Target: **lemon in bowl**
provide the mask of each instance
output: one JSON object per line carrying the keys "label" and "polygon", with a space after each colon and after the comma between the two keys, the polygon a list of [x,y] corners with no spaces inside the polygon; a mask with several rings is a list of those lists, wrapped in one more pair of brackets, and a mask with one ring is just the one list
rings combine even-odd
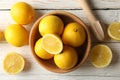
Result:
{"label": "lemon in bowl", "polygon": [[60,54],[56,54],[54,57],[54,61],[58,68],[65,70],[73,68],[76,64],[78,60],[78,56],[76,50],[73,48],[69,46],[64,46],[63,50]]}
{"label": "lemon in bowl", "polygon": [[42,38],[41,38],[37,40],[34,47],[35,52],[37,56],[43,59],[49,59],[53,57],[53,55],[48,53],[48,52],[43,49],[42,46],[41,41],[42,43]]}
{"label": "lemon in bowl", "polygon": [[86,38],[86,34],[84,29],[79,23],[75,22],[70,22],[72,23],[68,23],[65,28],[63,33],[62,38],[64,44],[69,45],[73,47],[77,47],[81,46],[84,42]]}
{"label": "lemon in bowl", "polygon": [[63,31],[64,25],[63,21],[58,17],[53,15],[48,15],[50,16],[47,16],[40,21],[39,26],[39,31],[42,36],[46,34],[50,34],[48,33],[52,34],[56,34],[61,35]]}
{"label": "lemon in bowl", "polygon": [[[78,68],[79,68],[80,65],[84,63],[87,58],[89,54],[91,44],[91,40],[89,31],[86,26],[81,19],[72,14],[68,12],[62,11],[54,11],[49,13],[48,13],[39,18],[34,24],[30,32],[29,42],[32,53],[34,57],[38,62],[38,63],[46,69],[53,72],[60,73],[64,73],[72,71]],[[77,23],[84,29],[85,35],[85,39],[81,45],[76,47],[73,47],[67,44],[64,44],[62,38],[62,36],[64,32],[65,28],[67,24],[72,23],[72,22],[76,22]],[[51,30],[59,32],[60,30],[60,33],[56,33],[48,32],[47,34],[43,35],[41,35],[41,33],[39,29],[40,22],[45,18],[49,16],[51,16],[51,15],[59,17],[60,21],[61,19],[64,26],[63,29],[63,31],[61,27],[58,28],[60,28],[59,30],[53,29]],[[54,55],[54,57],[49,59],[45,60],[36,55],[36,53],[34,49],[36,43],[41,37],[42,39],[42,43],[41,41],[42,48],[50,54],[53,54]],[[56,59],[60,58],[56,56],[60,56],[61,53],[61,57],[64,57],[66,55],[70,56],[68,58],[66,57],[64,58],[66,61],[65,65],[58,65],[63,63]],[[69,61],[72,60],[71,56],[72,56],[70,52],[72,51],[76,54],[74,55],[75,57],[75,61]],[[54,53],[54,48],[52,53],[51,50],[53,50],[49,48],[51,48],[54,43],[55,52],[57,50],[59,51]],[[67,61],[69,64],[70,62],[69,66],[66,66]],[[68,46],[67,49],[63,46]],[[62,31],[62,35],[61,32],[61,30]],[[55,21],[54,23],[56,23]],[[45,40],[45,44],[44,42]],[[62,41],[62,45],[61,43]],[[70,50],[69,48],[70,46]],[[70,36],[70,33],[69,34]],[[46,39],[47,38],[49,39]],[[50,45],[47,45],[48,44]],[[63,50],[60,50],[61,49]],[[67,51],[69,52],[66,52]],[[61,67],[62,66],[64,67]]]}

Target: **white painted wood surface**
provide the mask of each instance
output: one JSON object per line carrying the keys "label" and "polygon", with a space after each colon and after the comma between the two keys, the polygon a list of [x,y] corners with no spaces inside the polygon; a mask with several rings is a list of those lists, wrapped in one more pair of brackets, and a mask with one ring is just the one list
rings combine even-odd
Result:
{"label": "white painted wood surface", "polygon": [[[105,44],[109,46],[112,49],[113,53],[113,59],[109,67],[101,69],[94,68],[91,64],[89,60],[89,57],[88,59],[80,68],[72,72],[63,74],[58,74],[51,72],[48,71],[39,65],[35,59],[33,57],[31,53],[31,51],[28,45],[27,46],[19,47],[14,47],[10,45],[5,41],[0,41],[0,76],[1,80],[120,80],[120,42],[112,40],[108,38],[107,40],[101,43],[101,44]],[[86,24],[90,30],[90,25],[87,19],[85,14],[81,8],[77,0],[26,0],[26,1],[27,2],[33,6],[36,10],[36,18],[35,20],[42,15],[43,15],[48,12],[56,10],[62,10],[70,12],[81,18]],[[87,0],[92,4],[90,4],[94,10],[93,13],[94,11],[95,16],[99,17],[97,18],[99,19],[106,24],[109,24],[115,21],[120,21],[120,0]],[[2,67],[2,62],[4,58],[5,55],[10,52],[14,52],[12,51],[22,54],[26,60],[26,64],[25,68],[20,74],[16,75],[9,75],[5,73]],[[9,13],[10,11],[11,5],[12,5],[16,2],[25,0],[0,0],[0,30],[4,31],[7,26],[12,23],[14,23],[14,22],[11,18]],[[100,44],[91,33],[92,39],[92,45],[99,44]],[[29,32],[31,28],[34,23],[34,22],[29,25],[26,25],[27,30],[29,30]],[[108,26],[105,26],[105,30],[107,27]]]}

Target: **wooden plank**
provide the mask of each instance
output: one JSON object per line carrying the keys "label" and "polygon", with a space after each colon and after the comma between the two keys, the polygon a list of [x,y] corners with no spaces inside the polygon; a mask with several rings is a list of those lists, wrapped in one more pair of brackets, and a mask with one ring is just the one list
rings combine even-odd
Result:
{"label": "wooden plank", "polygon": [[89,80],[87,79],[92,80],[120,80],[120,78],[118,77],[108,77],[94,76],[66,76],[56,75],[58,76],[50,75],[45,76],[47,75],[39,75],[39,78],[38,75],[27,75],[13,76],[7,75],[7,78],[6,76],[2,76],[0,77],[4,80],[34,80],[32,79],[39,80],[37,79],[41,80],[45,79],[43,80]]}
{"label": "wooden plank", "polygon": [[[120,13],[119,15],[120,11],[120,10],[96,10],[92,11],[95,12],[93,14],[101,21],[105,23],[103,24],[109,24],[116,21],[119,21],[120,17]],[[0,23],[1,28],[0,26],[1,29],[2,27],[3,31],[6,26],[7,25],[11,23],[15,23],[14,22],[11,18],[9,9],[8,11],[0,11],[0,20],[1,18]],[[62,11],[66,11],[72,13],[80,18],[81,18],[82,21],[83,19],[84,23],[86,23],[89,27],[90,25],[86,15],[83,10],[59,10]],[[46,13],[51,12],[56,10],[36,10],[36,17],[34,21],[36,21],[38,18]],[[106,25],[105,27],[107,27]]]}
{"label": "wooden plank", "polygon": [[[76,1],[78,0],[25,0],[27,1],[23,0],[8,0],[10,1],[6,0],[0,0],[0,9],[10,9],[12,5],[16,2],[20,1],[24,1],[30,4],[36,9],[81,9],[80,4]],[[89,0],[88,3],[92,5],[89,5],[94,9],[120,9],[120,5],[119,7],[120,3],[120,0]]]}
{"label": "wooden plank", "polygon": [[[105,41],[103,42],[117,42],[113,40],[112,40],[108,37],[107,32],[108,23],[109,24],[113,22],[118,21],[119,21],[120,17],[120,10],[94,10],[94,15],[101,21],[105,24],[106,24],[104,27],[105,34],[107,35],[106,37],[109,38]],[[9,24],[14,23],[16,23],[11,19],[10,15],[10,11],[0,11],[0,20],[1,18],[0,25],[0,30],[4,31]],[[83,10],[63,10],[74,14],[80,18],[82,19],[80,20],[84,20],[83,21],[87,26],[88,28],[91,32],[91,37],[93,42],[96,42],[97,41],[93,33],[92,32],[94,31],[91,30],[89,22]],[[28,27],[26,27],[30,32],[30,30],[32,27],[32,26],[37,19],[46,13],[53,11],[55,10],[36,10],[36,17],[34,21],[32,21],[34,22],[28,25],[23,25]]]}
{"label": "wooden plank", "polygon": [[[120,69],[119,71],[120,65],[120,53],[119,55],[120,49],[119,50],[120,46],[120,43],[102,43],[107,45],[112,49],[113,53],[113,58],[111,64],[106,68],[99,69],[92,66],[91,62],[90,64],[89,56],[88,59],[81,67],[74,71],[69,73],[63,74],[58,74],[48,71],[38,64],[37,62],[32,55],[31,51],[29,47],[29,46],[18,47],[14,47],[6,43],[1,43],[0,46],[0,55],[1,53],[0,59],[0,63],[1,65],[5,55],[10,52],[16,52],[20,54],[24,57],[26,61],[26,65],[24,70],[19,74],[18,75],[14,75],[12,76],[5,73],[2,67],[2,64],[0,67],[0,76],[4,78],[5,79],[13,79],[11,80],[18,78],[18,80],[21,80],[30,79],[30,76],[35,79],[39,78],[40,79],[44,78],[47,79],[49,78],[54,79],[60,80],[61,79],[60,77],[64,78],[63,79],[63,80],[68,79],[73,80],[74,77],[76,77],[75,79],[77,80],[79,78],[88,79],[86,78],[90,77],[90,80],[98,78],[98,80],[101,79],[105,80],[105,79],[114,78],[116,80],[120,79]],[[44,77],[47,76],[46,78]],[[97,44],[99,44],[98,42]],[[5,77],[6,76],[8,77]]]}
{"label": "wooden plank", "polygon": [[[72,72],[68,74],[63,74],[66,75],[79,75],[83,76],[81,75],[85,76],[89,75],[90,76],[114,76],[112,77],[116,76],[120,76],[120,71],[118,70],[120,67],[120,57],[119,59],[120,55],[119,53],[120,51],[120,43],[101,43],[104,44],[108,45],[111,49],[113,53],[113,59],[111,65],[109,67],[101,69],[94,68],[91,64],[89,58],[88,59],[80,68],[75,71]],[[1,52],[0,60],[0,64],[2,64],[2,62],[4,58],[4,57],[7,53],[12,52],[14,51],[19,53],[24,56],[24,57],[28,63],[28,65],[26,65],[25,71],[27,71],[27,67],[29,71],[29,67],[30,68],[33,68],[31,69],[30,69],[31,70],[26,73],[31,74],[37,74],[35,75],[42,74],[54,74],[46,71],[48,70],[46,70],[39,66],[38,64],[33,57],[33,56],[29,47],[29,46],[18,47],[14,47],[7,43],[1,43],[0,46],[0,54]],[[92,45],[101,44],[99,43],[92,43]],[[0,69],[3,69],[2,68],[2,66],[0,66]],[[37,72],[35,71],[41,71],[39,72],[35,73]],[[24,72],[22,73],[24,74],[27,72]],[[0,73],[3,74],[3,72]],[[90,73],[92,72],[93,74]],[[2,70],[0,70],[0,71],[2,71]]]}

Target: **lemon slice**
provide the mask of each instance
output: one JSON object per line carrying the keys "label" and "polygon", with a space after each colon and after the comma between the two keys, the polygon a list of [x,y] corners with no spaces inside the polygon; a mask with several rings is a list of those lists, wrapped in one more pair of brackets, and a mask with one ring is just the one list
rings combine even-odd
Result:
{"label": "lemon slice", "polygon": [[63,49],[63,44],[61,38],[59,36],[52,34],[45,34],[47,35],[43,36],[41,44],[43,49],[49,53],[54,54],[59,54]]}
{"label": "lemon slice", "polygon": [[120,22],[113,22],[113,23],[109,25],[108,30],[108,34],[111,38],[115,40],[119,40],[120,42]]}
{"label": "lemon slice", "polygon": [[23,58],[20,54],[14,52],[10,52],[12,53],[7,54],[3,62],[3,67],[6,72],[10,74],[16,74],[22,71],[24,67],[25,63],[24,59]]}
{"label": "lemon slice", "polygon": [[94,46],[91,51],[90,59],[92,64],[97,68],[102,68],[107,67],[110,63],[112,59],[112,52],[110,48],[106,45],[99,44],[99,45]]}

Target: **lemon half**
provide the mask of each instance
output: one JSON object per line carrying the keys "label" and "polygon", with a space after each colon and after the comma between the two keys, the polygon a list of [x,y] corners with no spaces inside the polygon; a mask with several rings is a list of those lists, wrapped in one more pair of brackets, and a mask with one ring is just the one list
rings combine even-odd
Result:
{"label": "lemon half", "polygon": [[6,72],[10,74],[16,74],[20,72],[24,69],[25,62],[23,57],[19,54],[15,52],[10,52],[12,53],[7,54],[3,62],[3,67]]}
{"label": "lemon half", "polygon": [[110,63],[112,59],[112,53],[111,49],[106,45],[100,44],[95,46],[94,46],[91,51],[90,59],[92,64],[97,68],[102,68],[107,67]]}
{"label": "lemon half", "polygon": [[109,25],[108,30],[108,34],[112,39],[120,41],[120,22],[113,22],[113,23]]}
{"label": "lemon half", "polygon": [[54,54],[59,54],[63,49],[63,44],[61,38],[59,36],[52,34],[45,34],[47,35],[43,36],[41,44],[42,44],[42,48],[49,53]]}

